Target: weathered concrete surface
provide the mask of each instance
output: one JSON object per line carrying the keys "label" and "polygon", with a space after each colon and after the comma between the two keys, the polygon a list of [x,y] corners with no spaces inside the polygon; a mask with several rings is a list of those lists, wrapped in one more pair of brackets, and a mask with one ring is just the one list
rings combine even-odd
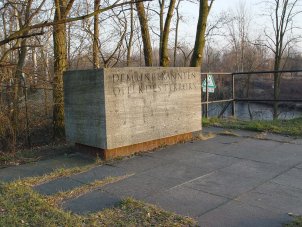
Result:
{"label": "weathered concrete surface", "polygon": [[69,141],[100,148],[106,148],[106,118],[105,109],[104,80],[104,75],[102,70],[83,70],[81,71],[68,71],[64,73],[64,93],[65,123],[66,139]]}
{"label": "weathered concrete surface", "polygon": [[94,212],[113,205],[123,198],[130,196],[151,203],[156,204],[165,209],[184,215],[189,215],[198,220],[200,225],[210,227],[231,226],[281,226],[292,219],[288,214],[302,215],[302,149],[295,139],[291,138],[291,142],[281,142],[284,138],[271,136],[271,140],[260,140],[252,137],[255,133],[243,132],[244,136],[226,136],[220,135],[208,140],[179,144],[123,160],[111,162],[109,166],[99,166],[87,172],[68,177],[64,184],[64,178],[38,186],[46,189],[52,186],[54,190],[48,194],[56,193],[58,189],[53,185],[66,184],[66,188],[60,190],[69,190],[77,186],[72,184],[72,180],[84,185],[88,184],[96,179],[102,179],[106,177],[130,174],[134,175],[118,182],[106,185],[93,192],[65,202],[63,207],[76,213],[83,213]]}
{"label": "weathered concrete surface", "polygon": [[111,149],[173,136],[201,130],[201,94],[199,68],[153,68],[147,67],[145,68],[118,68],[82,71],[74,71],[66,72],[64,76],[65,116],[66,134],[68,140],[79,143],[104,149]]}

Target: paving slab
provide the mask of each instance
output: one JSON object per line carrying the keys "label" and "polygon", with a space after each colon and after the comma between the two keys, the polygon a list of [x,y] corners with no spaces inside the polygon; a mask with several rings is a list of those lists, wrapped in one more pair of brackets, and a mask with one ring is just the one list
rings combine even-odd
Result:
{"label": "paving slab", "polygon": [[205,171],[208,172],[216,170],[227,167],[233,164],[237,163],[241,161],[241,159],[220,155],[205,153],[203,153],[207,155],[206,156],[202,155],[196,156],[189,156],[184,159],[178,161],[182,166],[183,164],[192,166],[200,168]]}
{"label": "paving slab", "polygon": [[185,184],[183,186],[197,190],[213,194],[230,198],[234,198],[241,194],[254,188],[275,176],[283,170],[275,166],[269,164],[253,162],[249,161],[242,161],[232,165],[192,181]]}
{"label": "paving slab", "polygon": [[[126,196],[156,204],[166,209],[182,215],[194,216],[202,226],[280,226],[292,219],[286,213],[302,214],[302,149],[299,140],[293,140],[289,143],[281,135],[260,135],[267,136],[270,140],[262,140],[250,137],[257,134],[243,131],[239,136],[218,135],[208,140],[197,140],[182,144],[178,144],[118,161],[111,161],[108,165],[98,166],[86,172],[58,179],[35,187],[40,193],[48,195],[61,191],[69,190],[91,182],[113,176],[133,175],[120,181],[100,187],[99,189],[63,203],[63,208],[73,212],[82,214],[99,211],[107,207],[113,206]],[[76,153],[70,156],[63,156],[31,164],[3,169],[0,170],[0,180],[10,180],[22,177],[40,175],[62,167],[68,168],[93,163]]]}
{"label": "paving slab", "polygon": [[277,134],[271,133],[265,133],[261,134],[263,135],[265,139],[269,140],[278,141],[286,143],[293,143],[295,139],[292,137],[284,135]]}
{"label": "paving slab", "polygon": [[67,210],[71,211],[74,213],[81,214],[85,214],[97,212],[102,210],[105,208],[109,208],[114,206],[120,202],[120,198],[116,197],[105,192],[98,190],[96,190],[71,200],[66,201],[63,205],[62,207]]}
{"label": "paving slab", "polygon": [[196,190],[179,186],[154,195],[145,199],[147,202],[155,204],[163,208],[163,209],[171,211],[181,215],[193,217],[197,217],[206,212],[215,208],[229,200],[225,198],[218,196],[213,195]]}
{"label": "paving slab", "polygon": [[292,154],[300,154],[302,153],[301,144],[285,143],[281,144],[280,146],[276,147],[277,152],[278,151],[282,151],[287,152],[289,151],[294,153]]}
{"label": "paving slab", "polygon": [[149,176],[154,177],[158,179],[172,181],[176,183],[174,184],[180,184],[184,182],[189,181],[196,178],[204,175],[210,172],[212,170],[209,170],[192,166],[183,164],[184,163],[179,162],[175,162],[170,164],[160,166],[151,170],[146,171],[143,173]]}
{"label": "paving slab", "polygon": [[296,139],[295,139],[291,142],[294,144],[302,145],[302,139],[300,138]]}
{"label": "paving slab", "polygon": [[297,168],[293,168],[281,175],[276,178],[273,179],[272,182],[282,185],[291,187],[295,188],[300,189],[302,190],[302,169]]}
{"label": "paving slab", "polygon": [[151,176],[161,179],[166,179],[173,180],[176,182],[183,183],[202,176],[206,175],[211,172],[219,169],[224,168],[240,161],[240,160],[228,157],[221,156],[212,154],[208,154],[204,155],[199,151],[200,156],[188,156],[176,161],[174,161],[166,165],[162,165],[156,168],[145,171],[144,173]]}
{"label": "paving slab", "polygon": [[282,165],[293,166],[301,162],[302,160],[302,152],[301,145],[289,144],[279,143],[281,142],[270,141],[251,139],[247,139],[233,146],[226,147],[227,151],[223,152],[223,155],[227,156],[256,161],[262,162],[273,163]]}
{"label": "paving slab", "polygon": [[74,188],[79,187],[83,185],[83,183],[82,183],[66,177],[67,178],[60,178],[43,184],[35,186],[32,188],[41,194],[46,195],[51,195],[55,194],[59,192],[62,192],[70,190]]}
{"label": "paving slab", "polygon": [[97,180],[101,180],[106,178],[109,177],[124,176],[124,175],[128,174],[126,171],[120,168],[112,166],[106,165],[102,165],[93,168],[85,172],[69,176],[70,177],[62,177],[58,179],[53,180],[49,182],[35,186],[34,189],[38,191],[40,193],[45,195],[49,195],[64,191],[67,191],[72,189],[78,187],[82,186],[84,184],[88,184],[93,182]]}
{"label": "paving slab", "polygon": [[112,163],[112,166],[117,167],[123,169],[128,172],[135,173],[141,173],[144,171],[155,168],[161,165],[167,164],[167,161],[165,160],[161,160],[155,159],[149,155],[147,153],[146,155],[136,156],[130,157],[130,158],[118,161]]}
{"label": "paving slab", "polygon": [[56,169],[61,168],[69,168],[82,166],[90,164],[94,162],[92,159],[78,153],[70,155],[60,155],[56,157],[46,160],[42,160],[34,163],[30,163],[18,166],[14,166],[2,169],[0,169],[0,181],[11,181],[16,180],[21,178],[39,176],[50,172]]}
{"label": "paving slab", "polygon": [[115,183],[109,184],[102,187],[102,190],[120,198],[132,197],[136,199],[143,199],[156,193],[163,191],[172,187],[176,185],[175,181],[170,181],[166,179],[160,179],[144,174],[138,174],[140,175],[135,175],[128,178]]}
{"label": "paving slab", "polygon": [[167,161],[175,161],[185,159],[189,157],[200,156],[208,157],[208,154],[204,154],[195,150],[193,146],[196,146],[200,148],[200,145],[196,145],[195,141],[192,142],[182,143],[170,146],[163,149],[156,150],[156,151],[144,154],[150,157],[156,158],[158,160],[155,162],[164,162],[166,165]]}
{"label": "paving slab", "polygon": [[40,162],[36,162],[38,163],[33,163],[17,166],[10,167],[2,169],[0,169],[0,181],[4,181],[7,182],[11,181],[16,180],[27,177],[39,176],[47,173],[51,171],[50,169],[46,168],[42,165],[40,165]]}
{"label": "paving slab", "polygon": [[192,151],[193,150],[198,151],[215,154],[226,155],[229,150],[235,149],[239,147],[243,147],[239,145],[244,141],[249,139],[247,138],[240,137],[226,136],[215,136],[217,137],[211,139],[202,141],[203,140],[198,141],[198,140],[193,142],[191,146]]}
{"label": "paving slab", "polygon": [[256,227],[281,227],[285,223],[289,222],[293,219],[286,214],[282,214],[269,210],[254,206],[249,205],[241,202],[235,201],[231,201],[201,216],[197,219],[200,225],[200,226],[215,227],[221,227],[225,226],[230,227]]}
{"label": "paving slab", "polygon": [[107,165],[102,165],[92,168],[91,170],[78,174],[70,176],[70,178],[79,182],[86,184],[88,184],[94,181],[98,180],[102,180],[106,178],[111,177],[123,176],[128,174],[132,174],[132,172],[124,170],[124,169],[118,167]]}
{"label": "paving slab", "polygon": [[272,182],[268,182],[241,196],[237,199],[248,204],[266,209],[281,213],[287,214],[288,213],[292,213],[296,215],[302,215],[302,190],[287,186],[282,185]]}

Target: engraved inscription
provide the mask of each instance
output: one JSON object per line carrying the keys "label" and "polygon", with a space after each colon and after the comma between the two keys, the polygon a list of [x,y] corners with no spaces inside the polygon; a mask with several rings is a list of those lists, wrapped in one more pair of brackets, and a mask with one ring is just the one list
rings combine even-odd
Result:
{"label": "engraved inscription", "polygon": [[199,74],[192,72],[179,72],[175,73],[171,72],[151,73],[140,73],[134,72],[131,74],[127,74],[121,73],[112,75],[112,83],[113,85],[112,90],[114,95],[117,96],[136,94],[141,94],[153,92],[169,92],[167,93],[190,90],[200,89],[198,84],[194,83]]}

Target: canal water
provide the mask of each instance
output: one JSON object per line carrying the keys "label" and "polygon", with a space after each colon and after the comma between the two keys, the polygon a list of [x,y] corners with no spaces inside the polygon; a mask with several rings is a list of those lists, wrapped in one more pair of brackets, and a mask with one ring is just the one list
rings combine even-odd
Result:
{"label": "canal water", "polygon": [[[239,119],[246,120],[250,120],[250,112],[254,120],[272,120],[273,118],[273,107],[270,105],[258,103],[253,103],[239,102],[235,104],[236,108],[236,117]],[[301,105],[298,107],[293,104],[292,106],[283,107],[279,107],[279,119],[291,119],[299,117],[302,117],[302,110]],[[216,104],[209,104],[209,114],[207,114],[211,117],[217,117],[221,112],[225,104],[218,104],[214,103]],[[228,108],[224,113],[223,117],[227,117],[231,116],[231,111],[232,109],[230,104]]]}

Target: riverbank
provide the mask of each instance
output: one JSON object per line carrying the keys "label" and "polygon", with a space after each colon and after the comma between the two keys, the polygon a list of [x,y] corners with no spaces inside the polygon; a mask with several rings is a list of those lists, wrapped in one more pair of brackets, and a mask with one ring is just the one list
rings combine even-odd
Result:
{"label": "riverbank", "polygon": [[270,120],[266,121],[262,120],[241,120],[234,118],[226,118],[220,119],[215,117],[213,118],[203,118],[203,126],[207,127],[208,126],[213,126],[234,129],[240,129],[253,131],[264,132],[268,132],[280,134],[289,136],[298,137],[302,137],[302,117],[288,120]]}

